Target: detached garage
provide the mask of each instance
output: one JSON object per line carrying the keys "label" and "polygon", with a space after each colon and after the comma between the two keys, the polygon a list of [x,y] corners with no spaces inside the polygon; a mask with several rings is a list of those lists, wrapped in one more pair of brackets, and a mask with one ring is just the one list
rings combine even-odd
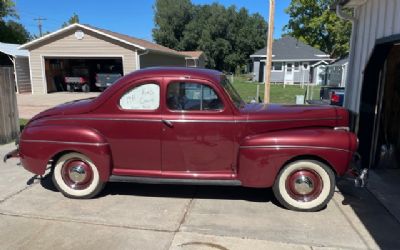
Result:
{"label": "detached garage", "polygon": [[29,63],[31,75],[32,94],[41,94],[67,90],[66,79],[73,77],[79,81],[88,85],[91,91],[99,90],[96,86],[96,76],[99,74],[108,73],[124,75],[141,68],[157,66],[185,66],[188,56],[183,52],[179,52],[157,44],[140,39],[87,25],[77,24],[71,25],[25,44],[19,48],[29,50]]}

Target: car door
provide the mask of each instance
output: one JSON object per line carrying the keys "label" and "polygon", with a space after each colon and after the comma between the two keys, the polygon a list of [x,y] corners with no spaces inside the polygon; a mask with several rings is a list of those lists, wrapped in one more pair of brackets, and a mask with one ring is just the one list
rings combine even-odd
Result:
{"label": "car door", "polygon": [[228,179],[234,177],[234,142],[235,124],[231,108],[223,97],[222,93],[209,82],[202,80],[185,80],[170,78],[164,78],[163,93],[165,100],[163,104],[162,119],[162,174],[174,177]]}
{"label": "car door", "polygon": [[110,144],[114,163],[113,174],[118,175],[150,176],[161,174],[161,123],[160,88],[161,78],[152,78],[135,82],[121,89],[113,98],[108,106],[113,105],[115,108],[109,111],[109,117],[112,117],[111,121],[103,126],[101,131],[106,134]]}

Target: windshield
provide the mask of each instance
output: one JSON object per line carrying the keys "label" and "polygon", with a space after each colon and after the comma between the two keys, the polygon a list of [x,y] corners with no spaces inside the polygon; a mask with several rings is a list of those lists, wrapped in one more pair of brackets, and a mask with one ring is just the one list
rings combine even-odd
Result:
{"label": "windshield", "polygon": [[243,107],[245,104],[245,103],[236,90],[227,78],[224,77],[221,82],[221,84],[230,97],[235,106],[239,109]]}

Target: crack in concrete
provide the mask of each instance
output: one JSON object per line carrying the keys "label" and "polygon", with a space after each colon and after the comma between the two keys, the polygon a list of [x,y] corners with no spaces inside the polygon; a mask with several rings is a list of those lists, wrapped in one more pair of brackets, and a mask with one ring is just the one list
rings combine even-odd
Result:
{"label": "crack in concrete", "polygon": [[148,228],[135,226],[121,225],[116,225],[104,223],[100,223],[88,221],[78,220],[73,219],[61,218],[48,217],[31,215],[21,214],[12,213],[2,210],[4,211],[0,211],[0,215],[21,218],[31,219],[44,220],[54,222],[75,223],[87,225],[100,226],[110,227],[115,228],[119,228],[135,230],[151,231],[156,232],[175,233],[175,230],[158,229],[154,228]]}
{"label": "crack in concrete", "polygon": [[180,221],[178,226],[174,231],[174,233],[170,243],[169,243],[167,248],[165,249],[170,249],[177,233],[180,232],[181,226],[185,223],[187,215],[188,215],[192,207],[192,205],[196,196],[198,190],[197,187],[194,191],[192,196],[190,200],[186,206],[184,212],[184,213]]}
{"label": "crack in concrete", "polygon": [[38,184],[41,181],[34,183],[28,185],[14,193],[11,194],[7,196],[3,199],[0,200],[0,204],[1,204],[12,198],[17,195],[30,188]]}
{"label": "crack in concrete", "polygon": [[349,224],[353,230],[359,237],[365,246],[366,247],[369,249],[370,247],[368,243],[361,233],[358,231],[356,227],[347,215],[341,208],[337,202],[333,197],[332,200],[333,202],[340,212],[344,217],[345,219]]}

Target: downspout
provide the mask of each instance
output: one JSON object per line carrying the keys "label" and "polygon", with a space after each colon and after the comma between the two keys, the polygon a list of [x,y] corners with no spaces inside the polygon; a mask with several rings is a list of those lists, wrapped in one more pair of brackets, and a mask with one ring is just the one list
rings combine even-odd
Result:
{"label": "downspout", "polygon": [[[347,72],[346,80],[345,85],[347,90],[348,88],[348,83],[352,80],[350,79],[353,74],[351,74],[354,68],[355,53],[354,50],[356,44],[357,38],[356,26],[358,25],[358,20],[355,16],[355,12],[356,10],[354,8],[354,12],[353,16],[349,15],[348,14],[343,12],[343,6],[338,3],[336,7],[336,15],[341,19],[350,21],[352,24],[351,40],[350,45],[350,49],[349,62]],[[356,134],[358,134],[359,118],[359,116],[355,114],[359,112],[355,110],[356,109],[354,104],[354,111],[353,109],[351,112],[351,119],[352,123],[351,125],[353,132],[354,130]],[[345,94],[344,106],[349,109],[349,101],[352,99],[348,93],[346,89]]]}
{"label": "downspout", "polygon": [[144,53],[138,53],[137,51],[137,67],[135,68],[140,69],[141,69],[140,61],[140,57],[144,55],[147,55],[149,52],[149,50],[147,49],[142,52]]}

